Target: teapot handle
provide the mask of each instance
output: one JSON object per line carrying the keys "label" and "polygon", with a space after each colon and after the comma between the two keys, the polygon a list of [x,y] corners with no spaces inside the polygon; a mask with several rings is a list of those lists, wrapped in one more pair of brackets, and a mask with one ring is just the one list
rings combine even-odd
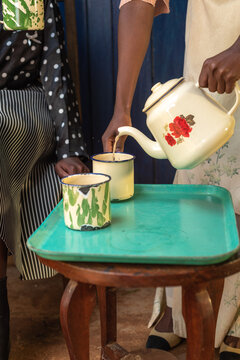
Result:
{"label": "teapot handle", "polygon": [[236,82],[235,85],[235,90],[234,88],[236,95],[236,99],[235,103],[231,109],[229,110],[228,115],[232,115],[236,110],[238,107],[240,103],[240,88],[238,82]]}
{"label": "teapot handle", "polygon": [[[235,88],[234,88],[236,95],[236,99],[235,103],[232,108],[228,111],[228,115],[233,115],[233,114],[236,110],[240,104],[240,88],[238,82],[235,83]],[[200,88],[198,81],[195,86]]]}

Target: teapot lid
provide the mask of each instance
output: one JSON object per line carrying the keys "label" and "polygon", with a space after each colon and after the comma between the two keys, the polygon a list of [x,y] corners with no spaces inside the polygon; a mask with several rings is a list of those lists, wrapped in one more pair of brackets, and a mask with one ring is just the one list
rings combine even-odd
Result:
{"label": "teapot lid", "polygon": [[151,89],[152,93],[149,97],[146,102],[143,110],[141,111],[145,112],[148,110],[160,100],[165,97],[182,82],[183,82],[184,78],[182,77],[180,78],[170,80],[163,84],[162,84],[159,82],[154,85]]}

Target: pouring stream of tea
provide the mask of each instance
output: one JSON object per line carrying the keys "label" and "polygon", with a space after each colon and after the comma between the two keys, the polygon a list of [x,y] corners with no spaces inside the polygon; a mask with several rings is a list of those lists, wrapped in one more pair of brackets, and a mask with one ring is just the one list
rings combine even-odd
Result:
{"label": "pouring stream of tea", "polygon": [[116,147],[118,141],[120,137],[120,135],[117,135],[115,139],[115,140],[113,148],[113,161],[115,161],[115,157]]}

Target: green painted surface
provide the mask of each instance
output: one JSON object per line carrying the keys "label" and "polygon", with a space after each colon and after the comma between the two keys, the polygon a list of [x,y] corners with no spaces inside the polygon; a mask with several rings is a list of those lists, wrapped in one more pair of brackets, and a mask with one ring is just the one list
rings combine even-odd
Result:
{"label": "green painted surface", "polygon": [[98,200],[95,194],[95,189],[93,188],[91,189],[92,193],[92,202],[91,206],[92,212],[92,216],[94,219],[97,215],[99,209]]}
{"label": "green painted surface", "polygon": [[78,192],[74,192],[74,190],[72,188],[68,187],[68,196],[70,205],[73,206],[76,204],[77,200],[79,195]]}
{"label": "green painted surface", "polygon": [[7,30],[30,30],[32,29],[39,30],[44,28],[44,11],[43,0],[2,0],[3,6],[3,10],[4,28]]}
{"label": "green painted surface", "polygon": [[[84,213],[82,213],[79,211],[77,211],[77,223],[80,228],[85,222],[85,217]],[[80,206],[78,209],[80,210]]]}
{"label": "green painted surface", "polygon": [[[97,231],[89,232],[75,231],[67,228],[64,223],[62,201],[57,206],[36,232],[28,240],[28,247],[43,257],[56,260],[141,263],[196,264],[210,264],[224,261],[239,249],[239,242],[234,212],[231,197],[228,191],[220,187],[204,185],[135,185],[135,197],[129,200],[111,204],[112,218],[111,226]],[[95,213],[99,212],[96,206]]]}
{"label": "green painted surface", "polygon": [[103,204],[102,208],[103,212],[103,215],[105,215],[107,210],[107,202],[109,195],[109,183],[107,183],[105,189]]}

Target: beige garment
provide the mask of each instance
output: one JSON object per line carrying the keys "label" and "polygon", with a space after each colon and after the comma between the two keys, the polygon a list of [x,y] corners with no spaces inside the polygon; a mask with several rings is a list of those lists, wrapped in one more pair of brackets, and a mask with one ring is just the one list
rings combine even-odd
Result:
{"label": "beige garment", "polygon": [[[240,34],[240,23],[239,19],[240,11],[240,0],[189,0],[188,4],[186,26],[186,43],[184,69],[184,78],[197,82],[204,60],[219,53],[232,45],[236,40]],[[231,192],[236,213],[240,214],[240,158],[239,154],[240,140],[240,108],[235,112],[236,124],[234,135],[227,144],[203,164],[192,170],[178,170],[175,179],[175,183],[190,184],[211,184],[223,186]],[[240,317],[238,317],[240,293],[240,275],[239,273],[225,279],[224,288],[217,324],[215,342],[215,346],[219,347],[228,331],[232,335],[240,337]],[[181,294],[181,288],[177,287],[173,289],[173,296],[171,300],[173,303],[173,314],[174,332],[181,337],[186,337],[186,332],[184,320],[182,315]],[[148,326],[151,326],[159,315],[162,309],[162,304],[165,296],[165,292],[163,288],[158,288],[155,296],[153,313]],[[169,1],[164,0],[142,0],[155,6],[155,15],[169,11]],[[235,93],[228,95],[210,94],[213,96],[227,108],[231,107],[235,99]],[[120,7],[126,3],[133,0],[121,0]],[[236,321],[232,321],[236,317]]]}
{"label": "beige garment", "polygon": [[[240,11],[240,0],[189,0],[188,7],[186,27],[186,44],[184,68],[184,75],[188,80],[197,81],[204,61],[205,59],[215,55],[228,48],[236,41],[240,34],[240,23],[239,19]],[[235,131],[233,136],[228,143],[209,159],[193,170],[185,170],[177,171],[174,183],[189,184],[211,184],[223,186],[228,189],[231,193],[236,213],[240,214],[240,116],[240,107],[235,114],[236,124]],[[217,323],[215,342],[216,347],[220,346],[232,323],[239,309],[240,289],[240,274],[238,273],[225,279],[223,293]],[[176,333],[186,336],[184,321],[182,317],[181,304],[181,288],[175,288],[173,296],[173,314]],[[229,109],[235,101],[235,92],[229,95],[211,94],[224,106]],[[240,331],[236,321],[231,330],[230,330],[233,335],[240,337]]]}
{"label": "beige garment", "polygon": [[[236,40],[240,34],[240,23],[239,19],[240,11],[240,0],[189,0],[188,4],[186,26],[186,44],[184,68],[184,78],[197,82],[204,60],[219,53],[232,45]],[[193,170],[183,170],[177,171],[174,182],[184,184],[211,184],[223,186],[231,192],[236,213],[240,214],[240,108],[235,112],[236,125],[234,135],[227,144],[209,159]],[[240,274],[238,273],[230,277],[225,278],[224,287],[217,323],[215,341],[215,347],[219,347],[228,331],[232,335],[240,337],[240,330],[238,313],[239,311],[240,287]],[[181,288],[177,287],[173,289],[173,313],[174,333],[182,337],[186,337],[186,330],[184,320],[182,315],[181,292]],[[161,311],[161,305],[163,297],[163,292],[158,288],[155,298],[155,303],[150,325],[154,321]],[[231,107],[235,99],[235,92],[229,95],[211,94],[213,96],[227,108]],[[232,320],[236,317],[236,321]]]}
{"label": "beige garment", "polygon": [[[165,13],[169,13],[169,0],[141,0],[152,5],[155,7],[155,16]],[[119,8],[120,6],[120,8],[124,5],[133,0],[121,0]]]}

